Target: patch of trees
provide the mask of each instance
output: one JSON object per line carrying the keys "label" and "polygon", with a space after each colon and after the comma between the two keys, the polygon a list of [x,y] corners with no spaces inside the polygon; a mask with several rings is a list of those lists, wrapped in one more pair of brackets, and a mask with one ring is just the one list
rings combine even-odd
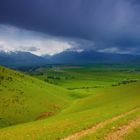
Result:
{"label": "patch of trees", "polygon": [[13,78],[9,76],[7,77],[3,77],[5,76],[0,75],[0,85],[2,81],[6,80],[10,82],[14,81],[13,80]]}
{"label": "patch of trees", "polygon": [[0,81],[3,81],[4,80],[4,76],[0,75]]}
{"label": "patch of trees", "polygon": [[24,78],[26,76],[22,75],[24,74],[18,73],[15,72],[15,75],[21,77],[19,78]]}
{"label": "patch of trees", "polygon": [[87,89],[98,88],[102,88],[100,87],[104,88],[104,86],[95,86],[91,87],[83,87],[71,88],[66,88],[70,90],[81,89]]}
{"label": "patch of trees", "polygon": [[140,79],[125,79],[127,80],[123,80],[117,83],[118,84],[114,84],[111,86],[118,86],[122,85],[136,82],[140,81]]}
{"label": "patch of trees", "polygon": [[61,78],[57,76],[47,76],[48,79],[60,80]]}
{"label": "patch of trees", "polygon": [[13,78],[8,76],[6,79],[7,80],[11,82],[12,80],[13,82]]}
{"label": "patch of trees", "polygon": [[72,75],[71,77],[67,76],[60,76],[62,77],[58,76],[47,76],[48,79],[58,80],[65,79],[66,80],[70,79],[74,79],[74,77]]}

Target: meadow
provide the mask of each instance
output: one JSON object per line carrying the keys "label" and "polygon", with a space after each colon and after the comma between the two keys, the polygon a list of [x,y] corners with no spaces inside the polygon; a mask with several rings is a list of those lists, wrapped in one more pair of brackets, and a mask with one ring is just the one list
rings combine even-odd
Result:
{"label": "meadow", "polygon": [[[56,140],[60,139],[67,140],[109,140],[113,139],[115,140],[119,139],[130,140],[139,140],[140,136],[139,128],[140,126],[140,67],[133,65],[120,65],[112,64],[108,65],[102,64],[97,64],[93,65],[54,65],[27,70],[23,72],[19,72],[0,67],[0,73],[3,77],[1,80],[0,89],[1,87],[0,96],[1,103],[0,112],[1,110],[0,119],[0,126],[2,127],[0,130],[0,139],[5,140]],[[12,81],[8,80],[12,78]]]}
{"label": "meadow", "polygon": [[49,83],[57,85],[70,90],[78,89],[87,89],[102,88],[110,86],[117,86],[121,84],[135,81],[139,80],[140,76],[139,71],[140,71],[140,67],[139,67],[136,65],[129,65],[105,64],[96,64],[92,65],[72,65],[74,66],[68,65],[53,65],[49,67],[39,68],[27,71],[28,74],[35,77],[45,81]]}

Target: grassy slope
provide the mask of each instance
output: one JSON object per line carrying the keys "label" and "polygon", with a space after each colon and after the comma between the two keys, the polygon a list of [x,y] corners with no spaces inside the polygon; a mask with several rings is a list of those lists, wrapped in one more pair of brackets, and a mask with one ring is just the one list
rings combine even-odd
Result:
{"label": "grassy slope", "polygon": [[[100,129],[96,129],[98,130],[93,133],[87,135],[81,138],[80,140],[102,140],[108,135],[112,133],[118,131],[116,130],[120,129],[121,126],[126,125],[132,120],[136,119],[139,115],[140,117],[140,110],[138,110],[134,112],[127,115],[125,115],[122,117],[112,122],[107,124],[108,125],[104,125],[106,126]],[[135,140],[136,140],[138,139],[133,139]],[[132,139],[128,139],[131,140],[132,140]]]}
{"label": "grassy slope", "polygon": [[137,128],[136,128],[129,134],[124,137],[124,140],[139,140],[140,138],[140,126]]}
{"label": "grassy slope", "polygon": [[1,67],[0,68],[0,127],[3,127],[15,124],[20,123],[31,121],[33,121],[39,116],[43,113],[46,112],[46,117],[47,115],[52,115],[58,112],[64,108],[73,100],[70,96],[70,92],[66,90],[44,82],[39,80],[15,71]]}
{"label": "grassy slope", "polygon": [[14,140],[19,139],[19,138],[24,140],[33,139],[46,140],[44,139],[51,140],[52,140],[64,137],[75,132],[89,127],[97,123],[117,115],[123,112],[125,112],[140,106],[140,84],[138,81],[137,83],[133,83],[116,87],[113,87],[102,89],[91,90],[90,92],[93,92],[92,95],[83,99],[79,99],[73,103],[70,107],[61,112],[60,114],[53,117],[49,119],[21,125],[5,128],[0,130],[0,138],[4,140],[7,139]]}

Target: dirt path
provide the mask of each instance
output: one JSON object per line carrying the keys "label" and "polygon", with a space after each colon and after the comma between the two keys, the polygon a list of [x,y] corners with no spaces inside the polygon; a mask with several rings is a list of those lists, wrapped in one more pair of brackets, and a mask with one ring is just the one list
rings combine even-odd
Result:
{"label": "dirt path", "polygon": [[[92,127],[88,129],[84,130],[82,130],[71,135],[61,140],[77,140],[81,138],[82,137],[95,132],[96,130],[102,128],[109,123],[110,123],[119,119],[134,112],[138,110],[138,108],[137,108],[135,109],[134,109],[130,111],[117,116],[113,118],[107,120],[103,122],[99,123],[96,125],[95,125]],[[116,140],[114,139],[104,139],[107,140]]]}
{"label": "dirt path", "polygon": [[104,139],[105,140],[122,140],[124,135],[131,132],[132,130],[140,125],[140,117],[136,119],[131,121],[126,125],[124,125],[118,128],[118,130],[111,133],[107,135]]}

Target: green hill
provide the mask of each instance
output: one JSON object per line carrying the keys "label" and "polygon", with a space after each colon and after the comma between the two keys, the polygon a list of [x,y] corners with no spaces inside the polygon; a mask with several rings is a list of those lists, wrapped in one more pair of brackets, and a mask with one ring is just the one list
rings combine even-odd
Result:
{"label": "green hill", "polygon": [[139,115],[140,115],[140,110],[135,111],[128,115],[123,113],[136,109],[134,108],[139,108],[140,104],[140,92],[139,94],[140,86],[140,82],[135,82],[137,83],[133,83],[116,87],[112,87],[104,89],[91,90],[88,92],[92,92],[91,96],[80,99],[79,99],[74,102],[67,108],[57,115],[48,119],[43,120],[25,124],[12,126],[12,127],[5,128],[0,130],[0,138],[4,140],[14,140],[18,139],[29,140],[36,140],[34,139],[43,140],[54,140],[63,138],[82,130],[85,130],[99,123],[122,114],[123,114],[124,119],[120,118],[118,118],[118,122],[114,122],[113,125],[108,123],[108,127],[104,129],[105,128],[101,128],[99,135],[95,134],[91,135],[87,138],[84,139],[89,140],[87,139],[97,140],[100,136],[102,140],[102,135],[107,132],[111,130],[113,126],[118,127],[122,124],[127,122],[130,119],[132,119]]}
{"label": "green hill", "polygon": [[0,127],[3,127],[16,124],[21,123],[32,121],[39,119],[43,119],[42,118],[51,116],[57,113],[63,109],[72,101],[70,96],[70,92],[66,90],[44,82],[39,80],[23,74],[19,72],[2,67],[0,67]]}
{"label": "green hill", "polygon": [[[0,128],[0,139],[5,140],[56,140],[64,138],[71,136],[73,140],[74,140],[74,136],[77,136],[77,131],[80,136],[76,139],[91,140],[103,140],[106,135],[113,131],[122,130],[124,125],[129,124],[129,121],[134,120],[138,117],[140,117],[140,90],[139,71],[119,71],[115,77],[116,71],[108,71],[108,73],[103,71],[98,71],[98,75],[96,71],[92,71],[89,74],[89,70],[84,69],[83,73],[78,74],[81,70],[77,72],[72,80],[77,80],[81,82],[85,80],[81,78],[86,78],[99,84],[98,80],[100,76],[100,83],[105,84],[106,80],[111,82],[110,86],[106,86],[95,88],[83,88],[71,90],[67,90],[47,83],[34,78],[12,70],[1,67],[0,68],[0,126],[5,128]],[[116,79],[121,82],[120,84],[112,85]],[[75,85],[72,81],[68,83],[70,86],[75,87]],[[96,77],[94,76],[87,78],[88,74],[90,76],[92,73],[98,76]],[[136,137],[139,137],[139,133],[135,133]],[[125,78],[123,77],[131,79],[129,80],[122,80]],[[91,131],[93,127],[93,130],[98,129],[96,131]],[[111,80],[105,77],[113,78]],[[133,80],[136,78],[138,80]],[[43,75],[44,77],[47,75]],[[12,125],[17,124],[19,125]]]}

